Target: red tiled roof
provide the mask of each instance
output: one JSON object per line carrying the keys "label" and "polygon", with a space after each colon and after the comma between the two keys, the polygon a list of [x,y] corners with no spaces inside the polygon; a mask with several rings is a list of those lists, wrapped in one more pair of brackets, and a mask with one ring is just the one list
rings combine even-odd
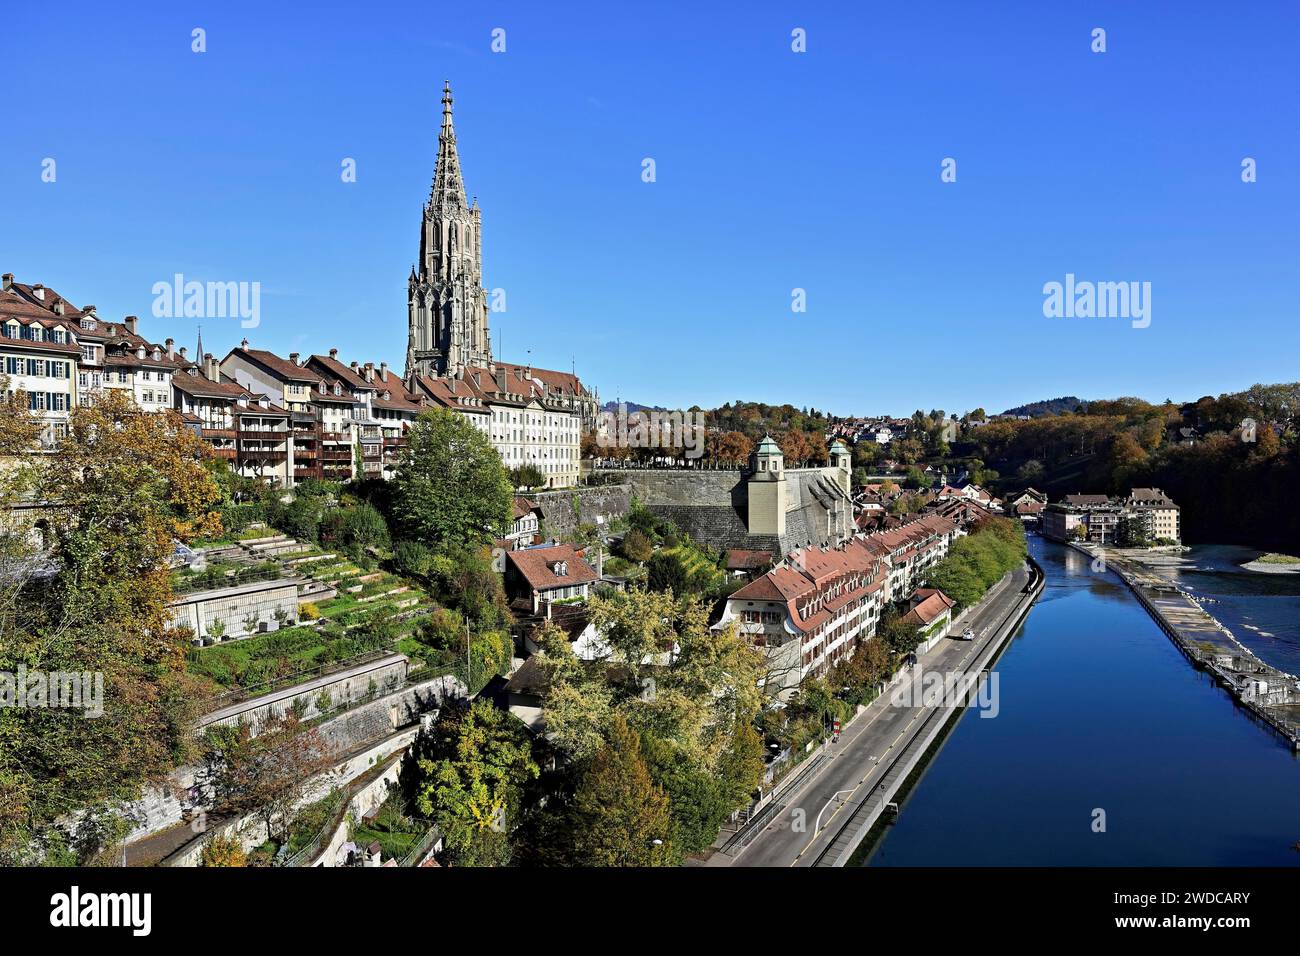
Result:
{"label": "red tiled roof", "polygon": [[[81,350],[70,335],[68,342],[62,343],[50,341],[35,341],[19,338],[9,338],[4,329],[0,327],[0,348],[11,350],[25,350],[51,352],[67,355],[80,356]],[[38,317],[0,313],[0,326],[7,326],[10,320],[16,320],[20,326],[29,327],[35,325],[44,329],[59,324],[46,321]]]}
{"label": "red tiled roof", "polygon": [[228,399],[233,401],[242,396],[252,396],[250,392],[242,386],[229,382],[215,382],[196,372],[175,375],[172,379],[173,385],[190,396]]}
{"label": "red tiled roof", "polygon": [[233,355],[239,355],[251,361],[284,380],[296,382],[319,382],[319,375],[297,365],[266,350],[236,348],[231,350],[227,358]]}
{"label": "red tiled roof", "polygon": [[[598,579],[595,571],[582,559],[571,545],[562,544],[546,547],[506,552],[507,561],[514,564],[533,590],[543,590],[594,582]],[[567,562],[567,574],[562,577],[556,575],[553,570],[557,562]]]}
{"label": "red tiled roof", "polygon": [[79,318],[83,315],[83,311],[49,287],[43,287],[44,298],[37,298],[33,285],[15,282],[6,293],[29,304],[33,308],[37,309],[53,315],[57,303],[63,303],[64,311],[62,318]]}
{"label": "red tiled roof", "polygon": [[923,626],[929,625],[954,607],[956,602],[940,590],[936,589],[925,588],[914,591],[913,598],[921,598],[904,616],[903,620]]}
{"label": "red tiled roof", "polygon": [[423,393],[429,400],[444,407],[463,412],[488,415],[490,411],[480,403],[475,391],[465,382],[457,379],[417,376],[414,381],[418,391]]}
{"label": "red tiled roof", "polygon": [[336,358],[328,356],[313,355],[308,358],[308,366],[318,365],[353,390],[374,390],[377,386],[373,383],[366,382],[362,376]]}
{"label": "red tiled roof", "polygon": [[744,570],[752,570],[764,567],[773,561],[773,556],[771,552],[763,550],[754,550],[732,549],[727,552],[727,559],[726,568],[731,571]]}

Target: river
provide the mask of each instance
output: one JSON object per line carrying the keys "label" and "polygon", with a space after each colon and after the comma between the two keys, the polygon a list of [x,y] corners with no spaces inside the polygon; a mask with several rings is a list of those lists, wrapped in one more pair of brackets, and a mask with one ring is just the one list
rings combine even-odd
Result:
{"label": "river", "polygon": [[[1116,576],[1093,571],[1084,555],[1032,536],[1029,547],[1046,572],[1045,591],[998,661],[999,711],[991,720],[967,710],[901,804],[901,812],[865,860],[871,866],[979,865],[1300,866],[1300,760],[1278,736],[1255,721],[1183,657]],[[1270,637],[1238,635],[1270,662],[1300,673],[1300,619],[1281,620],[1268,602],[1296,600],[1294,584],[1218,580],[1237,573],[1210,560],[1233,562],[1223,551],[1178,574],[1201,575],[1190,581],[1200,594],[1225,594],[1232,599],[1208,610],[1227,612],[1229,626],[1251,620]],[[1098,811],[1104,811],[1105,832],[1093,832]]]}

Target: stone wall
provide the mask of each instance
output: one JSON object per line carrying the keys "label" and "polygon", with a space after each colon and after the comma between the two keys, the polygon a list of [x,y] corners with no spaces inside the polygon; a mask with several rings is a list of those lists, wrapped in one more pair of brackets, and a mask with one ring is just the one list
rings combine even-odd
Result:
{"label": "stone wall", "polygon": [[739,504],[737,494],[743,498],[743,473],[738,470],[712,470],[631,469],[615,471],[623,485],[645,505],[704,505]]}
{"label": "stone wall", "polygon": [[[394,755],[405,752],[418,735],[418,728],[411,728],[380,741],[363,751],[354,754],[336,764],[333,769],[312,779],[295,805],[295,811],[318,801],[336,787],[343,787]],[[238,837],[245,852],[255,848],[269,838],[265,825],[254,813],[223,822],[200,834],[161,861],[158,865],[168,867],[198,867],[203,846],[208,840],[217,836],[233,835]]]}
{"label": "stone wall", "polygon": [[273,715],[282,715],[298,704],[303,719],[310,719],[322,713],[323,697],[329,697],[329,709],[356,703],[373,694],[384,694],[397,689],[405,679],[409,666],[409,659],[400,654],[391,654],[264,695],[229,704],[200,718],[197,724],[199,731],[212,724],[232,725],[244,721],[254,725]]}
{"label": "stone wall", "polygon": [[[220,619],[225,625],[224,636],[244,636],[255,632],[264,622],[270,631],[279,628],[275,618],[277,610],[296,622],[299,608],[299,580],[291,578],[249,583],[228,588],[197,592],[179,597],[170,604],[174,626],[189,628],[197,639],[208,634],[213,621]],[[250,616],[256,617],[258,623],[251,632],[243,622]]]}
{"label": "stone wall", "polygon": [[454,677],[446,676],[419,682],[388,695],[353,708],[320,724],[320,732],[328,743],[340,751],[350,750],[391,734],[394,730],[415,724],[422,714],[441,707],[447,699],[466,697],[466,687]]}
{"label": "stone wall", "polygon": [[563,537],[576,531],[579,524],[588,523],[603,527],[616,518],[626,515],[630,508],[630,489],[625,484],[583,487],[570,490],[540,492],[526,496],[540,509],[543,523],[543,534],[552,537]]}

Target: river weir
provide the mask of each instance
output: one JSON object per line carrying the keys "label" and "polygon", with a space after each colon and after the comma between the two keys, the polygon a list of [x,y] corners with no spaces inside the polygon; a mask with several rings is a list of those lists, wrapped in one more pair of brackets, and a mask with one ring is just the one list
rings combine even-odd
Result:
{"label": "river weir", "polygon": [[898,796],[899,812],[865,843],[855,862],[873,866],[975,865],[992,866],[1300,866],[1300,761],[1284,738],[1261,727],[1258,718],[1216,687],[1214,674],[1193,667],[1124,582],[1084,553],[1034,537],[1029,547],[1047,576],[1045,590],[998,660],[1000,708],[996,719],[976,719],[968,712],[956,722]]}
{"label": "river weir", "polygon": [[1196,667],[1204,669],[1246,709],[1289,742],[1294,749],[1300,749],[1300,681],[1296,676],[1264,662],[1201,605],[1217,603],[1215,598],[1192,595],[1152,568],[1139,553],[1126,553],[1091,544],[1072,544],[1075,548],[1088,555],[1098,569],[1108,568],[1123,580],[1161,628]]}

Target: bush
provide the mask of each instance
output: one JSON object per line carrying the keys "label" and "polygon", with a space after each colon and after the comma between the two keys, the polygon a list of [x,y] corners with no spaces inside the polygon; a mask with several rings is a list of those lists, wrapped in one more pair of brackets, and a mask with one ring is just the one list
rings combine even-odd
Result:
{"label": "bush", "polygon": [[423,578],[429,575],[432,571],[434,559],[434,552],[426,545],[420,542],[402,541],[395,546],[393,561],[394,565],[398,572],[406,576]]}
{"label": "bush", "polygon": [[300,541],[319,541],[320,526],[325,506],[322,499],[304,496],[297,497],[290,503],[279,507],[273,517],[273,522],[278,529]]}
{"label": "bush", "polygon": [[619,547],[619,554],[626,559],[640,563],[650,560],[653,553],[653,546],[649,537],[643,531],[634,528],[625,535]]}
{"label": "bush", "polygon": [[312,602],[308,602],[301,605],[299,611],[300,615],[303,620],[318,620],[321,616],[318,606]]}

